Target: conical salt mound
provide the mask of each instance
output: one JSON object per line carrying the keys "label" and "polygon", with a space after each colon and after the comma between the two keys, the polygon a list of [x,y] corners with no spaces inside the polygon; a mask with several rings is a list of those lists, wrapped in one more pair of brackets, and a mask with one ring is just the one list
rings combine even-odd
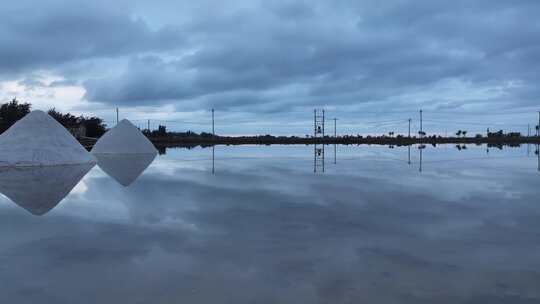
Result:
{"label": "conical salt mound", "polygon": [[92,153],[99,153],[130,154],[153,153],[157,154],[157,150],[149,140],[128,120],[124,119],[113,128],[103,135],[97,142],[92,149]]}
{"label": "conical salt mound", "polygon": [[20,120],[0,136],[0,166],[41,166],[64,165],[91,163],[96,163],[96,159],[82,147],[78,141],[59,123],[53,118],[47,114],[41,111],[33,111]]}

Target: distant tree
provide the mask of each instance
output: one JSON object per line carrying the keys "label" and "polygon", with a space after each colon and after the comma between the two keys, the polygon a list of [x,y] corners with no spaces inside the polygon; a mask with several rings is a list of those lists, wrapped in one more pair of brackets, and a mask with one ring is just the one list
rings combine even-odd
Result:
{"label": "distant tree", "polygon": [[456,135],[457,137],[461,136],[462,132],[461,130],[458,130],[458,132],[456,132]]}
{"label": "distant tree", "polygon": [[464,137],[466,137],[467,131],[462,131],[463,138]]}
{"label": "distant tree", "polygon": [[0,106],[0,133],[4,132],[8,129],[16,122],[22,118],[30,112],[31,108],[31,104],[27,103],[20,103],[15,97],[13,100]]}
{"label": "distant tree", "polygon": [[54,118],[67,129],[83,126],[86,128],[86,137],[92,137],[97,138],[102,136],[106,131],[106,126],[102,119],[97,117],[74,116],[70,113],[62,113],[58,111],[54,108],[53,108],[48,111],[49,115]]}
{"label": "distant tree", "polygon": [[80,124],[80,122],[79,118],[69,113],[64,114],[58,111],[54,108],[51,108],[47,113],[65,127],[68,128],[76,126]]}
{"label": "distant tree", "polygon": [[101,118],[95,117],[90,117],[86,118],[84,116],[82,122],[86,128],[86,136],[91,137],[98,138],[102,136],[107,130],[106,124],[104,122]]}
{"label": "distant tree", "polygon": [[202,132],[200,134],[201,137],[206,138],[210,138],[214,136],[212,133]]}

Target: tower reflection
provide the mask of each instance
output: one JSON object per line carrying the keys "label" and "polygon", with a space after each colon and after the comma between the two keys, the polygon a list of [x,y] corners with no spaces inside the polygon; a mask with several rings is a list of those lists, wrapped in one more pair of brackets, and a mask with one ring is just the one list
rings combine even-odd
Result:
{"label": "tower reflection", "polygon": [[325,171],[325,145],[323,144],[317,145],[319,144],[315,144],[314,147],[314,173],[320,172],[324,173]]}

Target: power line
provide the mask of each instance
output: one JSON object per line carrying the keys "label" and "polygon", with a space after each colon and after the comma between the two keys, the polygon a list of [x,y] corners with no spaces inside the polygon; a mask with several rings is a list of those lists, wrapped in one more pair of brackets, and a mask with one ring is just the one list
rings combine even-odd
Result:
{"label": "power line", "polygon": [[431,120],[425,120],[425,121],[434,123],[447,124],[459,125],[460,124],[470,125],[487,126],[491,125],[508,126],[514,126],[525,127],[528,125],[526,124],[516,124],[496,123],[487,122],[485,123],[474,122],[456,121],[438,120],[434,120],[430,119]]}

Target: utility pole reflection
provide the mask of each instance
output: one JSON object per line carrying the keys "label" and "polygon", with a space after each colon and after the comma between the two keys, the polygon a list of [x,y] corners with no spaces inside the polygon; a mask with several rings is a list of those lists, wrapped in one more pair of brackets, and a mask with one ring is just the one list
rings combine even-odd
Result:
{"label": "utility pole reflection", "polygon": [[337,144],[334,144],[334,164],[337,164]]}
{"label": "utility pole reflection", "polygon": [[418,146],[420,156],[419,154],[419,172],[422,172],[423,168],[422,166],[423,164],[423,151],[426,147],[426,146],[422,144]]}
{"label": "utility pole reflection", "polygon": [[538,157],[538,171],[540,171],[540,145],[536,145],[536,157]]}

